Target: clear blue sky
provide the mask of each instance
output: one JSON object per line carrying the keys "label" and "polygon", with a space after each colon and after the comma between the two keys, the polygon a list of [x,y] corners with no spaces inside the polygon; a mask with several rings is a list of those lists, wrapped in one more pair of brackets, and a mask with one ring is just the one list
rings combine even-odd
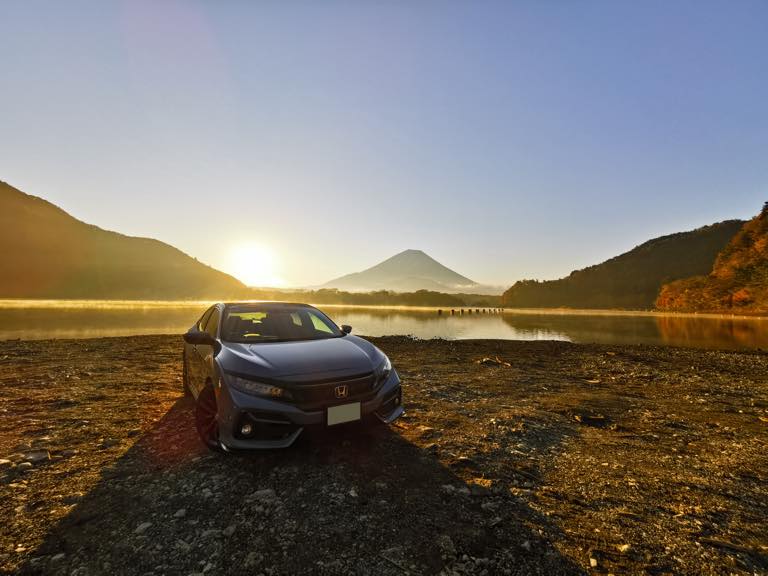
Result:
{"label": "clear blue sky", "polygon": [[503,285],[520,278],[552,278],[618,254],[650,238],[730,218],[753,216],[768,198],[768,1],[708,1],[349,2],[13,1],[0,1],[0,178],[25,191],[46,198],[82,220],[125,233],[159,238],[217,267],[227,268],[232,247],[254,241],[272,249],[277,275],[291,285],[315,284],[368,266],[405,248],[419,248],[476,281]]}

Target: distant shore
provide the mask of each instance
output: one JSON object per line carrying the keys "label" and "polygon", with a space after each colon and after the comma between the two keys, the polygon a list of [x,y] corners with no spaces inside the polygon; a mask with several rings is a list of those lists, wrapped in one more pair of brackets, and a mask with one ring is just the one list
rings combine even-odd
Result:
{"label": "distant shore", "polygon": [[411,340],[402,336],[371,339],[388,354],[403,379],[407,416],[397,426],[310,431],[291,450],[246,456],[209,454],[195,437],[191,403],[181,397],[180,336],[0,342],[0,516],[0,571],[40,574],[99,573],[117,565],[124,574],[195,572],[208,565],[213,573],[238,569],[275,574],[342,574],[366,571],[378,574],[579,574],[596,569],[608,573],[764,574],[768,569],[768,353],[709,351],[648,346],[579,345],[557,342]]}

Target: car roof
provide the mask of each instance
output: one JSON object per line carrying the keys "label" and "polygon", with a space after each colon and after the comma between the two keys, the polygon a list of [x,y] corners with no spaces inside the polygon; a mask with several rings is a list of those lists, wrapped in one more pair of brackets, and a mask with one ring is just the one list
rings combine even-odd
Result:
{"label": "car roof", "polygon": [[282,301],[254,300],[247,301],[238,301],[221,303],[226,307],[247,307],[252,306],[257,307],[264,307],[265,305],[268,307],[280,307],[284,306],[289,307],[312,307],[311,305],[304,303]]}

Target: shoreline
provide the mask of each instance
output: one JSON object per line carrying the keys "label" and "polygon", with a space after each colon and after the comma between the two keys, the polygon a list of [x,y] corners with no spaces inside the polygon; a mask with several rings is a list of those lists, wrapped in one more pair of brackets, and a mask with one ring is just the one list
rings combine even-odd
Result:
{"label": "shoreline", "polygon": [[[332,308],[436,312],[441,309],[444,313],[452,310],[489,310],[499,314],[525,315],[639,317],[660,317],[753,320],[768,320],[768,313],[682,312],[647,310],[593,309],[559,308],[513,308],[497,306],[456,306],[452,307],[438,306],[423,306],[309,303],[319,308]],[[118,309],[189,308],[198,307],[202,309],[216,302],[215,300],[198,300],[194,301],[178,300],[144,300],[38,299],[0,299],[0,309]]]}

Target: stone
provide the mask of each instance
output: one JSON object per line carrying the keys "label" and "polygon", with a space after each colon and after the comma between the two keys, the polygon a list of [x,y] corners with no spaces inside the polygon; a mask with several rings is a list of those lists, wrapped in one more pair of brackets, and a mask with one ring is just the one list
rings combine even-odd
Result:
{"label": "stone", "polygon": [[66,553],[58,553],[51,557],[51,562],[58,562],[62,560],[66,557]]}
{"label": "stone", "polygon": [[617,546],[618,551],[623,554],[628,552],[631,550],[631,546],[628,544],[625,544]]}
{"label": "stone", "polygon": [[150,522],[144,522],[140,524],[139,524],[134,531],[135,534],[142,534],[148,530],[152,525],[152,523]]}
{"label": "stone", "polygon": [[442,534],[436,537],[436,544],[443,558],[455,557],[457,553],[454,542],[447,534]]}
{"label": "stone", "polygon": [[181,508],[174,513],[174,518],[183,518],[186,516],[187,512],[186,508]]}
{"label": "stone", "polygon": [[22,471],[26,470],[30,470],[33,468],[33,464],[31,462],[25,461],[17,465],[17,469]]}
{"label": "stone", "polygon": [[258,500],[262,502],[270,502],[276,500],[277,498],[275,491],[272,489],[264,489],[253,492],[250,496],[252,498]]}
{"label": "stone", "polygon": [[25,453],[24,460],[33,464],[39,464],[50,460],[50,453],[46,450],[36,450]]}

